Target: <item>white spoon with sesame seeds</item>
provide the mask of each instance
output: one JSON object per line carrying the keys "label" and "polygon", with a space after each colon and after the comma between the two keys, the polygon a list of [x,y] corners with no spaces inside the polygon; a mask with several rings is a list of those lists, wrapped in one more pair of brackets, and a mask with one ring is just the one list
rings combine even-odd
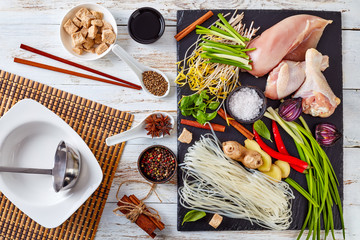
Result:
{"label": "white spoon with sesame seeds", "polygon": [[[151,96],[155,98],[163,98],[167,96],[169,94],[170,90],[170,84],[169,80],[164,73],[157,69],[146,66],[140,63],[136,60],[129,54],[120,46],[116,43],[112,48],[113,53],[116,55],[121,59],[131,68],[138,78],[141,85],[144,91]],[[159,96],[156,95],[152,93],[148,90],[144,84],[143,79],[143,73],[150,71],[155,72],[159,74],[164,78],[168,85],[167,84],[167,89],[165,93],[163,95]]]}

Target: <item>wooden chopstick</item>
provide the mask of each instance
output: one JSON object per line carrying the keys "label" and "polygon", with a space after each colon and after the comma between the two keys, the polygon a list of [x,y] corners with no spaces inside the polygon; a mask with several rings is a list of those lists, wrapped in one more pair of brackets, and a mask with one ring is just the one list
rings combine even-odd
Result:
{"label": "wooden chopstick", "polygon": [[45,52],[26,45],[21,43],[20,48],[40,55],[41,55],[49,58],[78,68],[97,74],[114,80],[126,84],[133,86],[133,89],[137,89],[141,91],[142,87],[138,85],[119,78],[113,76],[99,71],[68,60],[56,56]]}
{"label": "wooden chopstick", "polygon": [[90,79],[102,82],[116,85],[133,89],[140,90],[138,87],[132,86],[125,84],[97,77],[72,71],[43,64],[27,60],[18,58],[14,58],[14,62],[36,67],[53,71],[67,74],[76,76]]}

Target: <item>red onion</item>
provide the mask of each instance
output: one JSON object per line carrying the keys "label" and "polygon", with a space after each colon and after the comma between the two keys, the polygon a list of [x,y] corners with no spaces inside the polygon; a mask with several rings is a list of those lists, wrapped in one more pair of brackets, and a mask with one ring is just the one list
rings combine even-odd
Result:
{"label": "red onion", "polygon": [[338,131],[335,125],[330,123],[322,123],[317,125],[316,124],[315,133],[316,141],[321,145],[326,147],[331,146],[340,138],[341,138],[342,134]]}
{"label": "red onion", "polygon": [[290,98],[292,99],[288,99],[281,103],[279,107],[279,113],[280,117],[286,121],[293,121],[297,119],[300,115],[302,111],[302,98]]}

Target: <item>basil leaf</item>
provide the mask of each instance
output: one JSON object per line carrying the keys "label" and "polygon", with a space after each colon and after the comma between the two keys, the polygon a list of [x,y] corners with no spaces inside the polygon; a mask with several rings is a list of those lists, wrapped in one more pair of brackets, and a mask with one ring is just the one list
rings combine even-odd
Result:
{"label": "basil leaf", "polygon": [[206,115],[206,119],[207,121],[211,121],[213,119],[217,116],[217,112],[215,111],[211,113],[207,113]]}
{"label": "basil leaf", "polygon": [[207,116],[206,116],[205,112],[199,110],[198,112],[197,110],[196,117],[197,121],[201,124],[205,124],[207,120]]}
{"label": "basil leaf", "polygon": [[190,105],[191,107],[192,101],[191,103],[191,98],[188,96],[184,97],[183,97],[180,104],[180,109],[184,109],[189,107]]}
{"label": "basil leaf", "polygon": [[218,102],[214,101],[216,102],[211,102],[208,107],[208,108],[212,110],[216,110],[218,107],[220,103],[221,102]]}
{"label": "basil leaf", "polygon": [[272,143],[270,132],[263,121],[261,120],[257,120],[254,124],[253,126],[255,130],[258,134],[266,139],[270,140]]}
{"label": "basil leaf", "polygon": [[207,96],[207,91],[205,90],[200,93],[201,98],[208,100],[209,98],[208,94]]}
{"label": "basil leaf", "polygon": [[206,112],[205,111],[207,105],[206,104],[206,103],[203,102],[198,106],[199,110]]}
{"label": "basil leaf", "polygon": [[196,99],[195,104],[197,106],[199,106],[202,102],[203,104],[203,98],[200,96]]}
{"label": "basil leaf", "polygon": [[192,110],[185,109],[181,109],[181,114],[184,116],[190,116],[192,112]]}
{"label": "basil leaf", "polygon": [[187,212],[183,219],[182,225],[186,222],[193,222],[198,220],[206,216],[206,213],[202,211],[194,210],[192,210]]}

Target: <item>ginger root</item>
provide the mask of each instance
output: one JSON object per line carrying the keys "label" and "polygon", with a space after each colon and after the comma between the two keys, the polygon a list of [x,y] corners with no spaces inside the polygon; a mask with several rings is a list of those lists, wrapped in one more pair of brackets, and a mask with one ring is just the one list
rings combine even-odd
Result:
{"label": "ginger root", "polygon": [[225,155],[232,159],[236,161],[242,162],[244,166],[249,168],[251,169],[255,169],[261,166],[263,163],[262,159],[261,154],[256,151],[248,149],[247,149],[239,143],[235,141],[227,141],[222,144]]}

